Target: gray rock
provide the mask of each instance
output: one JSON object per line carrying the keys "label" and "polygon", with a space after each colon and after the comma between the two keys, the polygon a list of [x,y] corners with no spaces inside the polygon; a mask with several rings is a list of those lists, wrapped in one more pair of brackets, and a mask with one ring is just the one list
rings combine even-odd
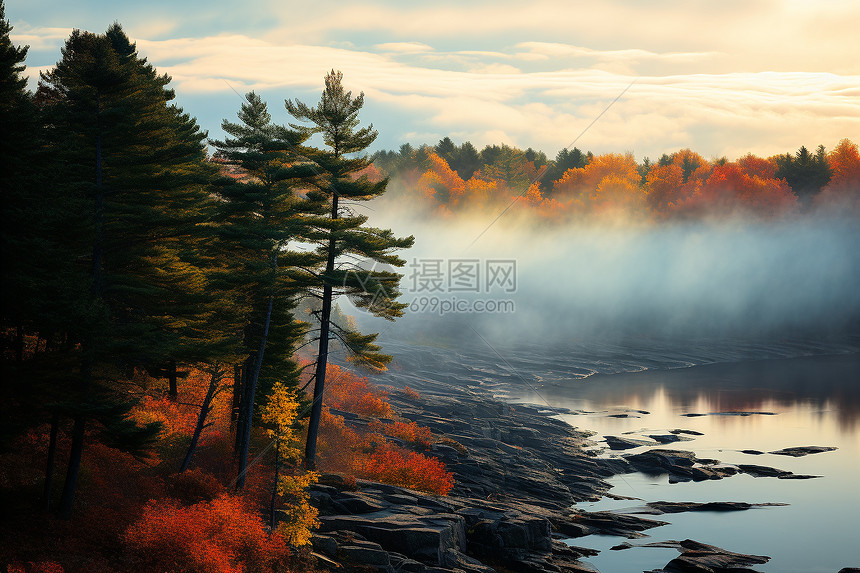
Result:
{"label": "gray rock", "polygon": [[686,429],[674,429],[669,431],[671,432],[669,433],[676,434],[684,434],[698,436],[704,435],[703,433],[698,431]]}
{"label": "gray rock", "polygon": [[336,557],[337,555],[338,545],[334,538],[329,536],[318,534],[314,534],[311,539],[311,544],[314,551],[321,553],[330,557]]}
{"label": "gray rock", "polygon": [[625,438],[613,436],[605,436],[606,442],[610,449],[615,450],[621,450],[630,449],[642,446],[654,445],[653,442],[637,439]]}
{"label": "gray rock", "polygon": [[671,434],[656,434],[648,435],[646,436],[661,444],[665,444],[677,442],[682,441],[690,441],[691,438],[670,433]]}
{"label": "gray rock", "polygon": [[645,513],[660,514],[687,512],[710,511],[714,512],[741,511],[761,507],[785,506],[789,504],[781,503],[758,503],[736,502],[677,502],[658,501],[645,504],[650,509]]}
{"label": "gray rock", "polygon": [[792,447],[770,452],[772,454],[789,456],[794,457],[802,457],[811,454],[832,451],[836,450],[836,447],[816,446],[803,446],[799,447]]}
{"label": "gray rock", "polygon": [[373,547],[354,545],[344,545],[339,547],[338,556],[345,561],[357,564],[382,568],[391,568],[389,554],[378,545],[374,544],[377,547]]}
{"label": "gray rock", "polygon": [[740,573],[746,571],[753,571],[749,567],[754,565],[768,563],[770,557],[735,553],[714,546],[708,545],[691,540],[686,540],[679,542],[669,541],[645,545],[651,547],[673,547],[681,551],[681,555],[667,564],[664,568],[647,573]]}

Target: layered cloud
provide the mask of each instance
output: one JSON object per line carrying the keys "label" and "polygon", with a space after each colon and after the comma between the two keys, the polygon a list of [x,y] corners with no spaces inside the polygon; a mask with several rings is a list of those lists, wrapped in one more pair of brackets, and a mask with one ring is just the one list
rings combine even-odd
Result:
{"label": "layered cloud", "polygon": [[[860,67],[844,43],[849,36],[843,20],[860,15],[854,4],[835,2],[816,12],[795,2],[742,3],[736,12],[704,2],[673,9],[621,2],[582,5],[562,3],[419,4],[377,2],[347,3],[288,19],[300,9],[291,2],[272,4],[254,35],[246,30],[256,19],[244,16],[231,32],[229,22],[211,26],[211,33],[188,33],[190,15],[170,23],[154,14],[137,25],[126,23],[142,54],[171,77],[184,105],[215,136],[220,119],[234,115],[235,91],[257,90],[274,104],[286,97],[315,98],[327,70],[341,69],[349,89],[365,91],[369,105],[363,117],[381,130],[380,147],[395,147],[404,142],[433,143],[446,134],[481,145],[501,142],[544,149],[550,154],[567,145],[629,85],[629,89],[576,144],[595,151],[634,151],[639,158],[689,146],[706,155],[770,154],[820,142],[831,147],[842,137],[860,138]],[[16,42],[32,45],[37,58],[55,49],[49,61],[29,61],[35,70],[55,62],[69,29],[15,23],[11,5]],[[195,106],[223,96],[224,109],[201,112]],[[216,4],[201,8],[200,21],[212,21],[214,12],[227,9]],[[806,39],[816,39],[815,45],[796,46]],[[829,36],[817,27],[831,25]]]}

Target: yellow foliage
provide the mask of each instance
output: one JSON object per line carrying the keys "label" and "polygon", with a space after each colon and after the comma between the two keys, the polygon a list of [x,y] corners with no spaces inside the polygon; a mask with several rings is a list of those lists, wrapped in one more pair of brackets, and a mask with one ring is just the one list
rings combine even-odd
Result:
{"label": "yellow foliage", "polygon": [[[278,482],[278,492],[284,500],[283,517],[278,528],[279,532],[287,538],[291,544],[298,546],[310,543],[311,534],[310,530],[318,526],[317,510],[309,504],[308,487],[318,481],[320,475],[315,472],[304,472],[298,474],[281,476]],[[293,392],[278,382],[273,388],[266,405],[261,414],[262,419],[267,425],[274,426],[268,432],[270,436],[279,440],[278,455],[286,461],[296,462],[301,459],[301,451],[297,446],[296,433],[294,425],[298,408],[298,402]]]}
{"label": "yellow foliage", "polygon": [[311,529],[319,527],[318,510],[310,505],[308,487],[318,481],[320,475],[316,472],[306,472],[302,475],[286,476],[281,477],[278,484],[278,492],[287,502],[282,513],[283,518],[279,523],[278,530],[292,545],[299,546],[307,545],[311,538]]}

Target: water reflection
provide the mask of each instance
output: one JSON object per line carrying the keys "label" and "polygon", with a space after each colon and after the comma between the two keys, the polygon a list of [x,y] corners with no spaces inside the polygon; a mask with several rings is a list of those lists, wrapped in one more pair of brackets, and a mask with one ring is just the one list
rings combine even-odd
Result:
{"label": "water reflection", "polygon": [[[844,432],[854,432],[860,417],[860,353],[831,356],[812,356],[786,359],[751,361],[723,364],[712,364],[670,370],[612,374],[596,374],[587,378],[541,386],[538,393],[558,406],[587,403],[604,407],[619,405],[646,409],[656,395],[665,395],[671,410],[683,413],[700,413],[742,411],[785,411],[796,408],[826,416],[835,415]],[[521,399],[544,401],[528,390],[514,393]]]}
{"label": "water reflection", "polygon": [[[572,425],[596,431],[595,440],[607,435],[641,438],[680,427],[702,433],[690,441],[662,446],[692,451],[700,457],[715,458],[730,464],[754,464],[770,466],[800,474],[822,476],[812,480],[781,480],[740,475],[713,482],[669,484],[667,476],[625,475],[610,479],[615,494],[639,498],[644,502],[604,500],[593,504],[579,504],[584,509],[629,511],[647,501],[715,501],[782,502],[790,506],[726,514],[698,513],[659,516],[671,525],[649,531],[650,541],[691,538],[739,552],[770,555],[773,561],[757,570],[801,573],[833,571],[860,563],[860,548],[856,543],[856,516],[860,508],[856,493],[856,477],[860,472],[860,387],[860,355],[852,354],[699,366],[669,371],[647,371],[629,374],[597,375],[565,385],[557,384],[540,387],[540,398],[533,392],[521,392],[518,399],[568,408],[581,413],[561,416]],[[599,570],[619,573],[643,571],[643,563],[656,564],[666,556],[654,556],[651,549],[636,549],[620,552],[607,550],[618,541],[588,537],[575,543],[602,550],[592,561]],[[805,445],[836,446],[838,450],[795,458],[767,453],[784,448]],[[766,452],[758,456],[742,452],[748,449]],[[624,452],[635,453],[649,449],[647,445]],[[622,453],[606,450],[601,455],[616,456]],[[724,415],[728,412],[746,412],[750,415]],[[707,414],[693,417],[683,416],[690,413]]]}

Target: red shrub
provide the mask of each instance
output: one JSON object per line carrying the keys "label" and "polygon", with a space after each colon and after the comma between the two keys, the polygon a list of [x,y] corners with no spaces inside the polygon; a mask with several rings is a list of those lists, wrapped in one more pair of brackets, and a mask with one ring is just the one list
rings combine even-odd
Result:
{"label": "red shrub", "polygon": [[440,495],[446,495],[454,485],[453,475],[446,470],[444,464],[435,458],[425,456],[418,453],[405,451],[392,445],[388,444],[378,448],[364,464],[362,473],[365,478]]}
{"label": "red shrub", "polygon": [[139,519],[127,529],[125,535],[126,549],[137,570],[146,572],[181,571],[191,573],[223,573],[266,572],[276,571],[289,554],[286,545],[281,536],[268,534],[260,517],[247,507],[240,497],[222,496],[212,501],[184,507],[173,502],[151,501],[144,508]]}
{"label": "red shrub", "polygon": [[411,444],[420,449],[428,450],[433,442],[432,431],[428,428],[420,426],[415,422],[399,422],[385,424],[378,422],[370,424],[371,430],[392,437],[397,438]]}
{"label": "red shrub", "polygon": [[393,414],[392,407],[384,400],[388,397],[386,392],[370,384],[366,377],[361,377],[350,371],[331,364],[326,377],[326,391],[323,403],[332,408],[373,417],[384,418],[390,418]]}
{"label": "red shrub", "polygon": [[420,398],[419,392],[418,392],[407,385],[402,389],[402,394],[407,397],[411,399],[416,400]]}

